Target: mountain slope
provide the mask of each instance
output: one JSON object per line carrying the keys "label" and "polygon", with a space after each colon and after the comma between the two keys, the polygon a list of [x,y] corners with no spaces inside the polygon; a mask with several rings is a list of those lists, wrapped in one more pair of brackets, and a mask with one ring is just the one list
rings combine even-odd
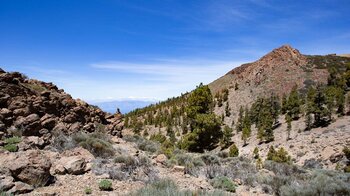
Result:
{"label": "mountain slope", "polygon": [[[282,95],[287,94],[296,86],[300,90],[305,92],[308,87],[319,83],[323,84],[327,83],[327,79],[329,74],[327,68],[334,66],[345,69],[345,65],[350,62],[350,58],[334,56],[317,56],[303,55],[297,50],[288,45],[284,45],[274,50],[253,63],[244,64],[230,71],[225,75],[209,84],[209,86],[213,94],[220,93],[223,89],[228,89],[228,100],[232,113],[232,119],[236,119],[240,107],[248,107],[259,97],[271,96],[273,94],[282,97]],[[215,111],[219,116],[224,112],[222,108],[216,107]]]}

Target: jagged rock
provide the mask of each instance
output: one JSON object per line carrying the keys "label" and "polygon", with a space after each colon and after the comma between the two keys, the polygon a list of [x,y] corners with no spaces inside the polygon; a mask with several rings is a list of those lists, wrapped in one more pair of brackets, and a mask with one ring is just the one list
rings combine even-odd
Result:
{"label": "jagged rock", "polygon": [[50,130],[54,128],[57,123],[57,121],[54,117],[53,115],[46,114],[40,119],[41,123],[41,124],[43,128],[50,129]]}
{"label": "jagged rock", "polygon": [[15,182],[13,187],[8,191],[8,193],[13,194],[21,194],[28,193],[34,190],[34,187],[25,183],[21,182]]}
{"label": "jagged rock", "polygon": [[5,191],[9,190],[10,189],[14,186],[15,186],[14,179],[13,177],[9,176],[4,176],[0,175],[0,190]]}
{"label": "jagged rock", "polygon": [[50,171],[51,163],[49,158],[42,152],[38,150],[27,150],[29,151],[24,151],[16,153],[9,153],[1,157],[2,159],[0,162],[2,165],[10,170],[12,175],[14,178],[30,185],[34,185],[34,186],[47,184],[51,178]]}
{"label": "jagged rock", "polygon": [[0,115],[4,117],[3,118],[9,117],[12,116],[13,112],[12,114],[12,111],[6,108],[2,108],[0,111]]}
{"label": "jagged rock", "polygon": [[7,107],[7,103],[10,98],[11,97],[7,94],[0,93],[0,107]]}
{"label": "jagged rock", "polygon": [[37,114],[32,114],[28,116],[24,118],[25,117],[18,117],[14,124],[16,128],[21,129],[24,136],[39,135],[39,130],[41,129],[40,118]]}
{"label": "jagged rock", "polygon": [[25,108],[27,104],[24,102],[22,101],[24,100],[18,99],[20,100],[16,100],[12,101],[8,107],[8,109],[13,111],[13,110],[21,108]]}
{"label": "jagged rock", "polygon": [[67,131],[67,128],[65,124],[61,122],[57,124],[53,129],[53,131],[58,133],[61,132],[63,133]]}
{"label": "jagged rock", "polygon": [[72,132],[76,132],[82,129],[82,126],[80,122],[76,122],[72,124],[69,128],[70,131]]}
{"label": "jagged rock", "polygon": [[331,155],[329,159],[332,163],[336,163],[340,161],[343,157],[343,154],[339,153],[335,153]]}
{"label": "jagged rock", "polygon": [[93,123],[90,123],[86,124],[84,127],[83,125],[83,130],[88,131],[86,132],[91,132],[95,131],[95,125]]}
{"label": "jagged rock", "polygon": [[71,150],[66,151],[61,154],[62,157],[55,163],[54,172],[54,173],[59,174],[72,174],[77,175],[82,174],[90,170],[91,166],[90,162],[94,159],[94,157],[90,152],[83,148],[79,147],[80,148],[75,148]]}
{"label": "jagged rock", "polygon": [[45,129],[59,133],[70,134],[82,130],[89,132],[93,132],[96,128],[95,124],[101,124],[106,128],[112,128],[105,131],[114,135],[120,135],[122,128],[121,124],[122,120],[122,114],[112,116],[114,120],[110,122],[106,120],[107,114],[95,106],[91,106],[82,100],[77,99],[73,99],[70,95],[59,89],[53,84],[27,78],[18,72],[6,73],[0,73],[0,131],[7,130],[11,127],[15,127],[18,131],[22,131],[24,136],[44,136],[46,145],[51,137],[48,133],[42,133],[41,129]]}
{"label": "jagged rock", "polygon": [[[86,161],[84,158],[77,156],[72,156],[70,157],[63,157],[59,160],[59,164],[55,167],[55,172],[58,174],[63,174],[67,173],[68,174],[72,174],[77,175],[85,173],[86,165]],[[64,167],[64,171],[63,169]]]}
{"label": "jagged rock", "polygon": [[41,91],[41,96],[48,98],[50,97],[51,92],[46,90],[42,92]]}
{"label": "jagged rock", "polygon": [[13,110],[13,115],[16,116],[26,116],[30,114],[29,108],[27,107],[23,108],[21,108]]}
{"label": "jagged rock", "polygon": [[67,123],[72,123],[76,121],[77,121],[77,115],[73,114],[67,114],[69,115],[65,116],[63,121]]}
{"label": "jagged rock", "polygon": [[22,142],[18,145],[20,151],[23,150],[34,149],[41,148],[43,147],[45,143],[43,139],[36,136],[27,136],[29,137],[25,137]]}

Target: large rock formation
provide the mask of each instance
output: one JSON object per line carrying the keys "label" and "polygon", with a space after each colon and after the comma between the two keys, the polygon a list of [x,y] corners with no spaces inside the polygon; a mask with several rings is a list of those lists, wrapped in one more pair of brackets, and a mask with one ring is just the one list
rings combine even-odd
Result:
{"label": "large rock formation", "polygon": [[51,83],[42,82],[37,80],[29,79],[21,73],[15,72],[8,73],[0,69],[0,135],[11,135],[16,133],[25,136],[38,136],[48,143],[54,132],[69,134],[80,131],[93,132],[98,129],[103,129],[113,135],[120,135],[120,131],[123,127],[122,120],[122,115],[118,113],[114,115],[107,114],[97,107],[90,105],[79,99],[74,99],[68,94]]}

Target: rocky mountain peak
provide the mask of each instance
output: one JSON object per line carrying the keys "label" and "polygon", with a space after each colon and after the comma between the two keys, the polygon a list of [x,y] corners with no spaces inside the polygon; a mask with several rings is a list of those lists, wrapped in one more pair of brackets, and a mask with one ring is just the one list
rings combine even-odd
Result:
{"label": "rocky mountain peak", "polygon": [[267,63],[276,61],[277,60],[283,60],[281,61],[290,60],[297,60],[302,58],[304,56],[296,49],[295,49],[289,45],[282,45],[282,46],[273,50],[269,53],[264,56],[260,59],[257,61],[266,61]]}
{"label": "rocky mountain peak", "polygon": [[250,63],[244,64],[236,68],[235,68],[226,74],[244,74],[248,69],[248,72],[255,69],[259,69],[267,67],[274,67],[278,66],[287,65],[291,66],[294,65],[299,66],[304,64],[307,62],[307,58],[303,55],[296,49],[292,47],[289,45],[282,45],[282,46],[273,50],[256,61],[252,63]]}

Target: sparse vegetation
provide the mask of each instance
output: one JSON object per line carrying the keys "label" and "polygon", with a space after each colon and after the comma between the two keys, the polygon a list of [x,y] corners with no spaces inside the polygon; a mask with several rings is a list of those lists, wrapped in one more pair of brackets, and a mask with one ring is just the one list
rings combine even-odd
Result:
{"label": "sparse vegetation", "polygon": [[105,180],[101,180],[99,183],[99,189],[103,191],[111,191],[113,190],[112,186],[112,182],[109,180],[103,179]]}
{"label": "sparse vegetation", "polygon": [[235,157],[239,156],[239,150],[235,144],[233,144],[229,149],[229,156],[231,157]]}
{"label": "sparse vegetation", "polygon": [[82,133],[73,135],[73,140],[80,146],[90,151],[94,156],[99,157],[109,157],[114,156],[115,152],[112,145],[109,141],[108,136],[102,133],[96,133],[86,134]]}
{"label": "sparse vegetation", "polygon": [[84,193],[88,195],[92,194],[92,189],[88,187],[86,189],[85,187]]}
{"label": "sparse vegetation", "polygon": [[18,147],[17,144],[21,142],[21,138],[16,136],[12,136],[14,137],[6,138],[4,141],[6,145],[3,148],[8,151],[11,152],[16,152],[18,151]]}
{"label": "sparse vegetation", "polygon": [[220,176],[222,177],[217,177],[211,180],[211,183],[214,188],[220,189],[230,192],[235,192],[236,190],[236,185],[228,178],[224,176]]}

